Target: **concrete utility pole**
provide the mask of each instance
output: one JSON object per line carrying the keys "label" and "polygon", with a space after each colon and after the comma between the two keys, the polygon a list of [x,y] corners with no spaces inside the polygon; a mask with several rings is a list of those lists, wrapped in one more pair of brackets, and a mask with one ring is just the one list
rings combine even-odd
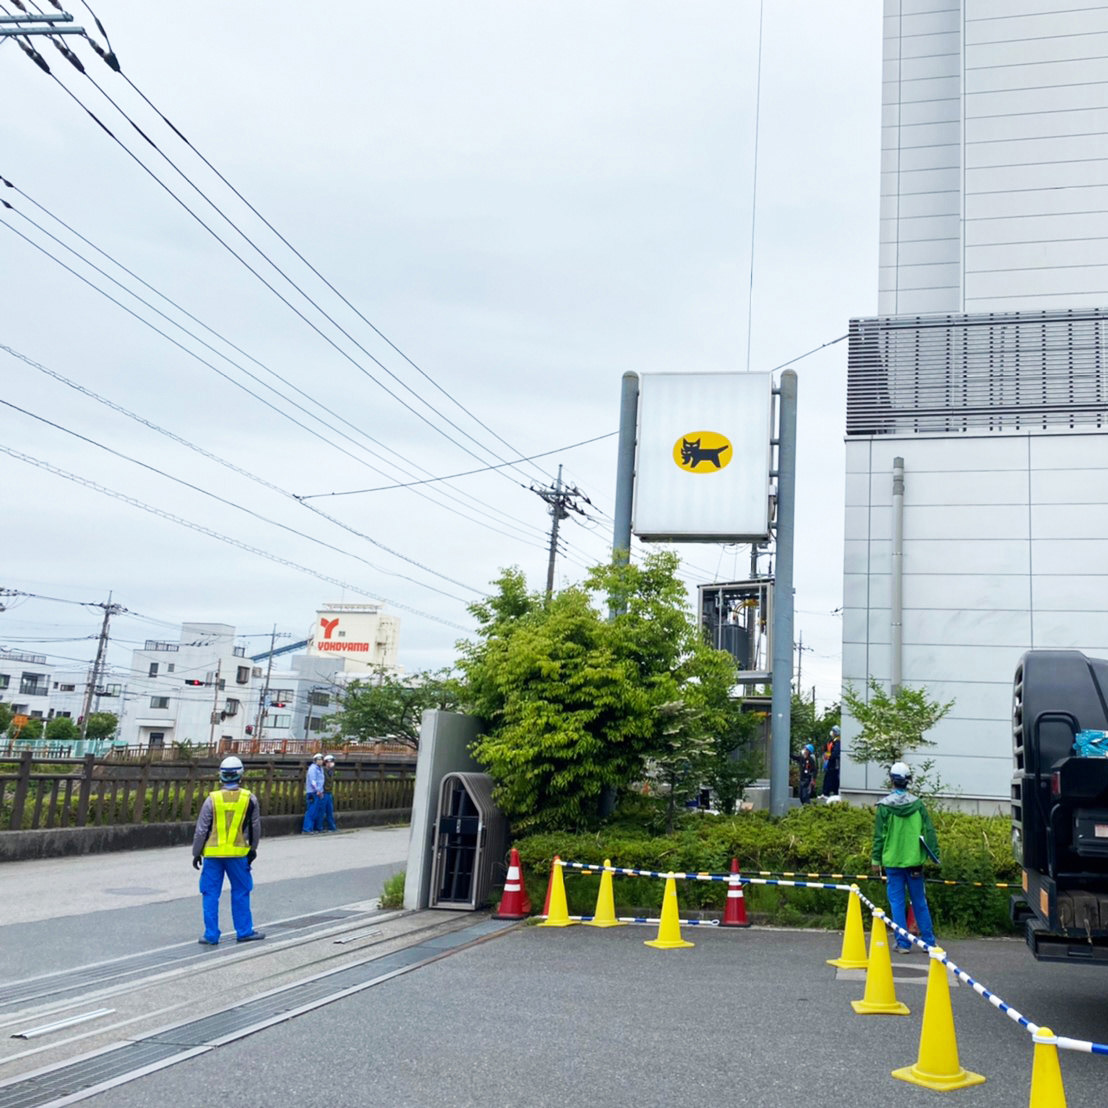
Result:
{"label": "concrete utility pole", "polygon": [[215,734],[216,724],[220,717],[219,702],[221,690],[220,688],[221,680],[221,667],[222,659],[217,659],[217,668],[214,681],[213,705],[211,717],[210,732],[210,745],[214,747],[215,741]]}
{"label": "concrete utility pole", "polygon": [[256,742],[260,742],[264,725],[264,720],[266,712],[275,646],[276,632],[276,625],[274,624],[271,636],[271,643],[264,686],[259,700],[258,711],[256,719],[254,737]]}
{"label": "concrete utility pole", "polygon": [[93,697],[102,677],[103,670],[109,636],[109,623],[111,615],[123,613],[124,607],[111,603],[111,592],[106,603],[98,605],[103,608],[104,614],[95,658],[84,700],[81,720],[80,741],[85,742],[89,718],[93,704]]}
{"label": "concrete utility pole", "polygon": [[559,465],[557,479],[553,488],[537,488],[532,485],[531,490],[537,494],[549,505],[553,522],[550,542],[546,588],[546,596],[548,600],[552,596],[559,524],[562,519],[568,518],[569,510],[582,515],[586,513],[574,501],[579,498],[591,504],[588,498],[575,487],[562,488],[562,466]]}

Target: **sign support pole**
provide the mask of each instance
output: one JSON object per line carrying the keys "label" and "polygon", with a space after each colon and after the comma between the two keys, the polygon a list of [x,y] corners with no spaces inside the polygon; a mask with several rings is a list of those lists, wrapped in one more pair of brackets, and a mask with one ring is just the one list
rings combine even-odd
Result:
{"label": "sign support pole", "polygon": [[770,807],[772,815],[783,816],[788,809],[788,787],[791,732],[792,667],[794,620],[794,587],[793,583],[797,404],[797,376],[794,370],[782,372],[779,394],[777,473],[775,584],[773,620],[772,697],[771,711],[772,719],[770,754]]}

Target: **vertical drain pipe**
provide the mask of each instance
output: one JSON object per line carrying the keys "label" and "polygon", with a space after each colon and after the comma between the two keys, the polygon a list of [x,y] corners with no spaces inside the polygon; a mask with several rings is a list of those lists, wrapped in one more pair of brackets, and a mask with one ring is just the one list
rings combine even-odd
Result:
{"label": "vertical drain pipe", "polygon": [[896,457],[893,462],[892,508],[890,643],[890,693],[895,697],[900,689],[902,679],[903,617],[903,527],[904,505],[904,458]]}

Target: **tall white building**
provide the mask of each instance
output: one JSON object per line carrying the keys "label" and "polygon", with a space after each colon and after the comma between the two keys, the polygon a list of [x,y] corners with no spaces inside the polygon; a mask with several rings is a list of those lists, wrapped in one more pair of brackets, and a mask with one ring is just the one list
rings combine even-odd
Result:
{"label": "tall white building", "polygon": [[[1011,680],[1021,652],[1033,647],[1070,647],[1108,657],[1108,226],[1108,3],[1070,6],[1044,1],[887,0],[885,7],[879,317],[851,323],[847,418],[843,676],[861,692],[869,679],[926,688],[932,699],[956,701],[952,712],[932,733],[936,769],[952,790],[990,810],[1011,798]],[[880,774],[843,760],[843,790],[879,790]],[[848,750],[858,725],[846,718],[843,749]]]}

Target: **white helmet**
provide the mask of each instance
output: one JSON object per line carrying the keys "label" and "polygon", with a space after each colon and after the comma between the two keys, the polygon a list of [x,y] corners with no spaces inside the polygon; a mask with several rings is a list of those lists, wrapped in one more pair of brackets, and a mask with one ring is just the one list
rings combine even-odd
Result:
{"label": "white helmet", "polygon": [[324,758],[323,753],[318,752],[313,755],[313,761],[318,762],[322,762]]}
{"label": "white helmet", "polygon": [[328,754],[324,756],[324,760],[325,764],[328,763],[334,763],[335,759],[332,754]]}
{"label": "white helmet", "polygon": [[911,769],[904,761],[898,761],[891,766],[889,772],[890,778],[895,786],[902,787],[906,785],[910,782],[912,775]]}
{"label": "white helmet", "polygon": [[241,779],[244,772],[244,767],[242,761],[236,756],[230,756],[221,761],[219,773],[221,782],[226,783],[238,783]]}

